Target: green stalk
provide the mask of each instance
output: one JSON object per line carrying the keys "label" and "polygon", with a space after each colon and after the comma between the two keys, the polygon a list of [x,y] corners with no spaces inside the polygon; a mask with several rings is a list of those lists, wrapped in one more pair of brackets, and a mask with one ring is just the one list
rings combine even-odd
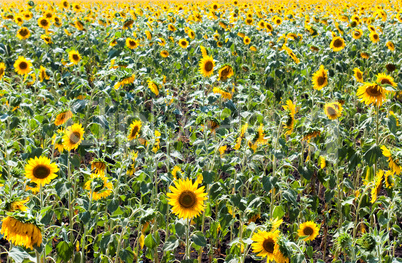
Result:
{"label": "green stalk", "polygon": [[187,223],[186,240],[185,257],[186,259],[190,259],[190,242],[189,238],[190,228],[190,219],[187,219]]}
{"label": "green stalk", "polygon": [[[81,257],[81,263],[84,263],[85,253],[86,240],[86,236],[88,229],[87,223],[85,226],[84,224],[84,231],[82,244]],[[93,186],[91,186],[90,198],[88,206],[88,210],[90,214],[91,211],[91,208],[93,196]]]}

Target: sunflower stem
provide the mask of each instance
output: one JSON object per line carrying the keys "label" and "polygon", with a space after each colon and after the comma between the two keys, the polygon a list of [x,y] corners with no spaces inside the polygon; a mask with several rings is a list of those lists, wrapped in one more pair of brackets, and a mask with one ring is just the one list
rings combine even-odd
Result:
{"label": "sunflower stem", "polygon": [[[81,263],[84,263],[85,261],[85,252],[86,240],[86,236],[88,229],[87,224],[85,224],[84,227],[84,231],[82,239],[82,243],[81,258]],[[93,195],[94,186],[91,186],[90,199],[89,198],[88,210],[90,214],[91,208],[92,203]]]}
{"label": "sunflower stem", "polygon": [[[68,196],[69,214],[69,226],[70,238],[70,242],[72,243],[74,242],[73,227],[73,209],[72,202],[71,191],[68,191]],[[67,165],[68,179],[68,183],[69,181],[72,185],[72,177],[70,163],[70,152],[68,152],[67,155]]]}
{"label": "sunflower stem", "polygon": [[190,228],[190,219],[187,219],[187,223],[186,240],[186,247],[185,249],[186,253],[185,255],[186,259],[190,259],[190,242],[189,238]]}

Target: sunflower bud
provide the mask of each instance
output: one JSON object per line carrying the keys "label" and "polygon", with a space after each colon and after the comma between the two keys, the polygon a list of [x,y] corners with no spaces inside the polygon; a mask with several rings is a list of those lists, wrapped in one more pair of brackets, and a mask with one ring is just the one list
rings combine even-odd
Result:
{"label": "sunflower bud", "polygon": [[373,251],[374,250],[376,246],[376,242],[374,238],[368,233],[365,233],[357,242],[357,244],[363,248],[365,250],[369,252]]}

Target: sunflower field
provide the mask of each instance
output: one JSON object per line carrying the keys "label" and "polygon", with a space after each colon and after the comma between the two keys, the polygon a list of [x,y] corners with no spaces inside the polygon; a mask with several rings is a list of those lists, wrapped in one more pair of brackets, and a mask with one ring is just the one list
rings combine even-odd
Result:
{"label": "sunflower field", "polygon": [[402,262],[402,54],[402,2],[393,0],[313,1],[156,1],[32,1],[0,3],[0,262],[75,262],[237,263],[256,262],[296,263],[309,262]]}

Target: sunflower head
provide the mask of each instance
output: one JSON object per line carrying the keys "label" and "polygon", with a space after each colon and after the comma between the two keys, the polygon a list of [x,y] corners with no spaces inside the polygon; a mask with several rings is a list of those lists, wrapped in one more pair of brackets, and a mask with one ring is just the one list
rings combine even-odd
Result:
{"label": "sunflower head", "polygon": [[386,95],[389,91],[385,89],[379,85],[375,83],[365,83],[364,85],[359,87],[356,94],[361,100],[363,102],[367,105],[374,104],[380,107],[383,103],[386,98]]}
{"label": "sunflower head", "polygon": [[5,74],[5,72],[6,68],[5,63],[1,62],[0,65],[0,81]]}
{"label": "sunflower head", "polygon": [[42,28],[47,30],[50,26],[50,22],[46,17],[42,17],[38,19],[38,25]]}
{"label": "sunflower head", "polygon": [[19,57],[14,64],[15,71],[19,74],[21,75],[25,75],[31,72],[32,64],[30,61],[22,56],[19,56]]}
{"label": "sunflower head", "polygon": [[166,50],[162,50],[160,53],[161,57],[165,58],[169,56],[169,52]]}
{"label": "sunflower head", "polygon": [[184,48],[188,48],[187,47],[189,43],[186,39],[182,39],[178,41],[180,42],[179,43],[180,47]]}
{"label": "sunflower head", "polygon": [[22,219],[17,219],[13,217],[8,216],[3,219],[1,228],[0,233],[4,235],[4,238],[12,243],[17,246],[23,246],[27,248],[34,249],[33,245],[34,246],[39,247],[42,242],[42,235],[40,229],[34,224],[29,221],[33,220],[19,221]]}
{"label": "sunflower head", "polygon": [[139,46],[138,42],[134,39],[130,38],[127,38],[126,41],[126,46],[130,49],[134,49],[138,47]]}
{"label": "sunflower head", "polygon": [[253,252],[257,254],[257,256],[266,257],[268,262],[275,259],[275,255],[274,254],[277,240],[279,235],[279,231],[277,230],[272,232],[263,231],[259,231],[252,236],[252,241],[254,241],[251,246],[252,246]]}
{"label": "sunflower head", "polygon": [[67,128],[65,133],[63,137],[63,142],[64,148],[68,151],[79,148],[78,147],[82,142],[84,131],[84,129],[81,124],[77,123],[76,123]]}
{"label": "sunflower head", "polygon": [[374,43],[375,43],[379,42],[380,38],[378,33],[374,31],[375,32],[371,32],[369,36],[371,41]]}
{"label": "sunflower head", "polygon": [[393,87],[395,87],[398,85],[394,82],[394,78],[391,76],[384,74],[380,73],[377,75],[377,79],[376,82],[381,85],[389,85]]}
{"label": "sunflower head", "polygon": [[331,42],[330,44],[330,48],[334,50],[332,51],[336,51],[336,52],[341,50],[346,46],[345,43],[344,39],[340,37],[334,37]]}
{"label": "sunflower head", "polygon": [[335,102],[331,103],[327,103],[324,107],[324,111],[326,115],[327,115],[330,120],[334,120],[341,116],[342,109],[342,105],[338,102]]}
{"label": "sunflower head", "polygon": [[28,28],[24,27],[23,27],[19,29],[17,33],[17,37],[21,40],[29,38],[30,34],[30,30]]}
{"label": "sunflower head", "polygon": [[200,67],[199,71],[206,77],[212,76],[215,64],[215,63],[212,57],[210,56],[205,56],[201,59],[199,67],[200,65]]}
{"label": "sunflower head", "polygon": [[315,239],[318,236],[319,232],[319,228],[314,222],[310,221],[303,223],[299,226],[298,234],[299,238],[301,238],[305,241],[311,241]]}
{"label": "sunflower head", "polygon": [[323,65],[321,65],[318,71],[313,74],[313,88],[317,90],[321,90],[324,87],[328,85],[328,71],[326,70],[325,69]]}
{"label": "sunflower head", "polygon": [[112,192],[113,187],[113,183],[109,182],[105,175],[102,173],[92,173],[89,180],[85,183],[85,189],[89,191],[88,192],[89,197],[91,197],[91,192],[92,194],[92,199],[96,201],[100,199],[108,197]]}
{"label": "sunflower head", "polygon": [[363,83],[363,75],[362,70],[361,72],[359,68],[355,68],[353,69],[354,73],[354,76],[356,80],[357,81]]}
{"label": "sunflower head", "polygon": [[81,56],[78,51],[74,50],[72,50],[67,54],[69,55],[69,59],[70,61],[73,65],[78,64],[81,59]]}
{"label": "sunflower head", "polygon": [[225,81],[229,78],[233,76],[234,72],[233,73],[233,69],[230,65],[226,65],[222,67],[219,71],[219,76],[218,80]]}
{"label": "sunflower head", "polygon": [[191,219],[199,215],[205,208],[204,203],[207,198],[207,195],[204,190],[204,186],[198,188],[198,180],[194,183],[188,178],[185,179],[181,179],[174,181],[175,186],[170,186],[171,193],[167,193],[168,198],[168,202],[172,207],[172,212],[177,215],[181,218],[186,219]]}
{"label": "sunflower head", "polygon": [[26,178],[31,179],[31,181],[39,185],[43,185],[43,186],[50,183],[52,179],[56,178],[57,176],[58,169],[57,165],[53,163],[46,157],[41,156],[40,158],[36,157],[32,159],[29,159],[27,164],[25,167],[25,174]]}
{"label": "sunflower head", "polygon": [[140,120],[136,120],[130,125],[129,134],[127,138],[128,140],[132,140],[138,137],[139,137],[140,131],[142,126],[142,122]]}

